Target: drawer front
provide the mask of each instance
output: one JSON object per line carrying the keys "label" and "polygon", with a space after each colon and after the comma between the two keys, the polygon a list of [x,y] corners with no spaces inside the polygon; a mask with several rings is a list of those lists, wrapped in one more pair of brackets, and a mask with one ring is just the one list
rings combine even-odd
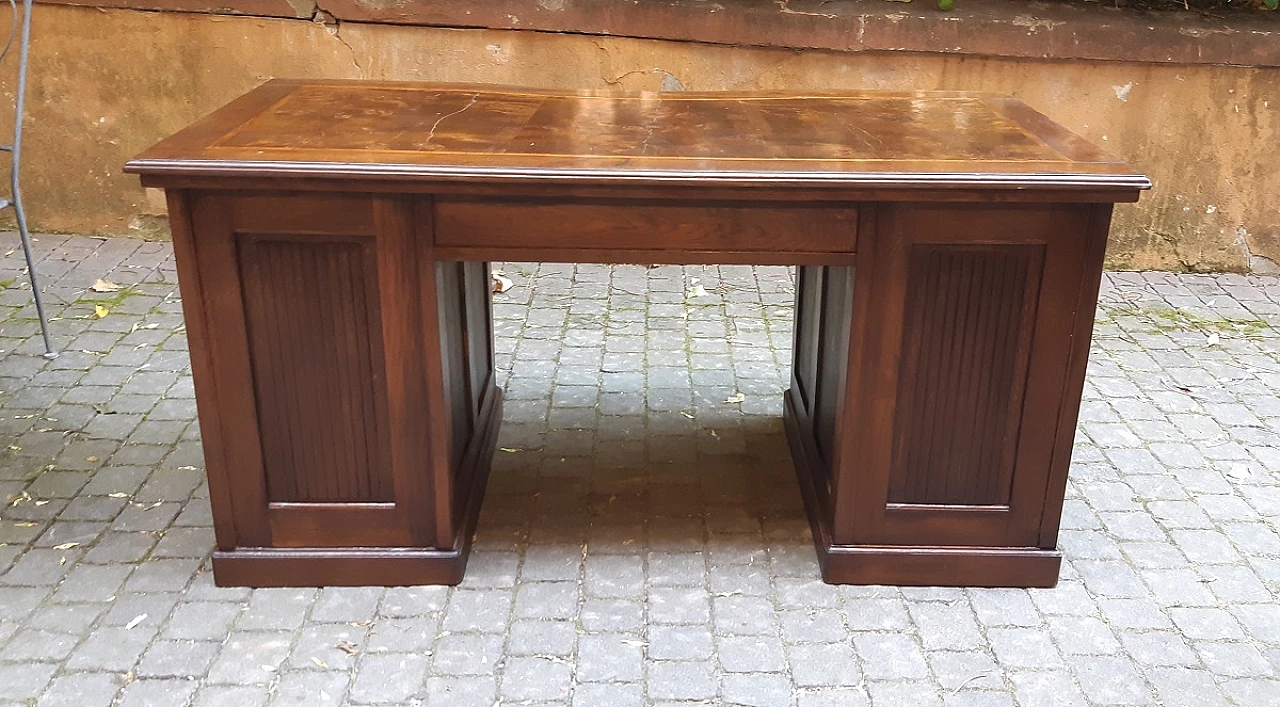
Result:
{"label": "drawer front", "polygon": [[456,248],[512,248],[525,250],[617,252],[640,251],[751,253],[850,254],[855,251],[857,235],[857,209],[846,205],[798,205],[791,203],[762,203],[746,205],[726,202],[685,206],[626,200],[581,203],[499,200],[436,200],[434,204],[436,246]]}

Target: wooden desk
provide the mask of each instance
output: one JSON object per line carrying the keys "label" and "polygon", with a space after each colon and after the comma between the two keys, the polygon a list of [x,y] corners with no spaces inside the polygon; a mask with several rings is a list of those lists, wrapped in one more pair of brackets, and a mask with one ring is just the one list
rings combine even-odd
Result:
{"label": "wooden desk", "polygon": [[1056,542],[1112,203],[1135,200],[1150,181],[1014,99],[968,93],[694,94],[603,95],[461,85],[271,81],[128,163],[147,186],[166,188],[188,329],[216,530],[215,577],[224,586],[456,583],[461,580],[501,415],[494,374],[487,260],[800,264],[793,377],[785,402],[786,427],[825,578],[828,582],[1051,587],[1060,568]]}

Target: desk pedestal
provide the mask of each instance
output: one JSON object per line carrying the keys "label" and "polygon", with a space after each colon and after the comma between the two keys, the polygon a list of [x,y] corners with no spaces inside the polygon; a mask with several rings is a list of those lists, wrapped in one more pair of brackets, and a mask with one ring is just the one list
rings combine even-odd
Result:
{"label": "desk pedestal", "polygon": [[1056,584],[1061,556],[1055,547],[1085,369],[1110,212],[1110,206],[878,204],[867,209],[855,267],[800,267],[792,385],[785,400],[786,429],[826,581],[834,583],[1044,587]]}

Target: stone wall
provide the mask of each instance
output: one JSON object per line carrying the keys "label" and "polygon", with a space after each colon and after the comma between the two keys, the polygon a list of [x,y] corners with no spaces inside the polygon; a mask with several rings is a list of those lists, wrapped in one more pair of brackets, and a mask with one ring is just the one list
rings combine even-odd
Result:
{"label": "stone wall", "polygon": [[[1280,53],[1259,50],[1280,45],[1280,35],[1266,26],[1208,30],[1114,14],[1058,17],[1023,3],[971,0],[970,14],[904,13],[896,6],[870,14],[864,5],[768,3],[741,0],[742,6],[683,0],[625,3],[579,0],[452,2],[453,19],[443,16],[447,4],[433,0],[351,1],[327,11],[303,0],[242,0],[229,10],[273,17],[206,13],[197,0],[156,0],[180,11],[136,10],[137,0],[133,9],[48,5],[36,6],[24,184],[30,218],[38,229],[163,238],[163,200],[120,171],[123,162],[150,144],[272,76],[462,81],[616,90],[819,89],[963,89],[1010,93],[1145,170],[1157,185],[1136,205],[1119,205],[1108,259],[1113,268],[1273,271],[1280,256]],[[1141,61],[1121,60],[1105,32],[1130,46]],[[626,18],[601,12],[623,6],[648,9]],[[12,97],[8,76],[0,90]],[[534,9],[521,18],[516,5]],[[423,26],[450,23],[474,28]]]}

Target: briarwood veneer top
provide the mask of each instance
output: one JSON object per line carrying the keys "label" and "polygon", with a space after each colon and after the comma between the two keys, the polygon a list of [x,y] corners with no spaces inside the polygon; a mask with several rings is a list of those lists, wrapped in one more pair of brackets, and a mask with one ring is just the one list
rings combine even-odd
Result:
{"label": "briarwood veneer top", "polygon": [[828,189],[1088,190],[1130,201],[1151,182],[1143,175],[1014,98],[967,92],[904,92],[602,93],[461,84],[272,80],[143,153],[126,165],[126,171],[142,174],[149,185],[164,186],[167,177],[370,179],[412,182],[527,183],[741,187],[770,186]]}

